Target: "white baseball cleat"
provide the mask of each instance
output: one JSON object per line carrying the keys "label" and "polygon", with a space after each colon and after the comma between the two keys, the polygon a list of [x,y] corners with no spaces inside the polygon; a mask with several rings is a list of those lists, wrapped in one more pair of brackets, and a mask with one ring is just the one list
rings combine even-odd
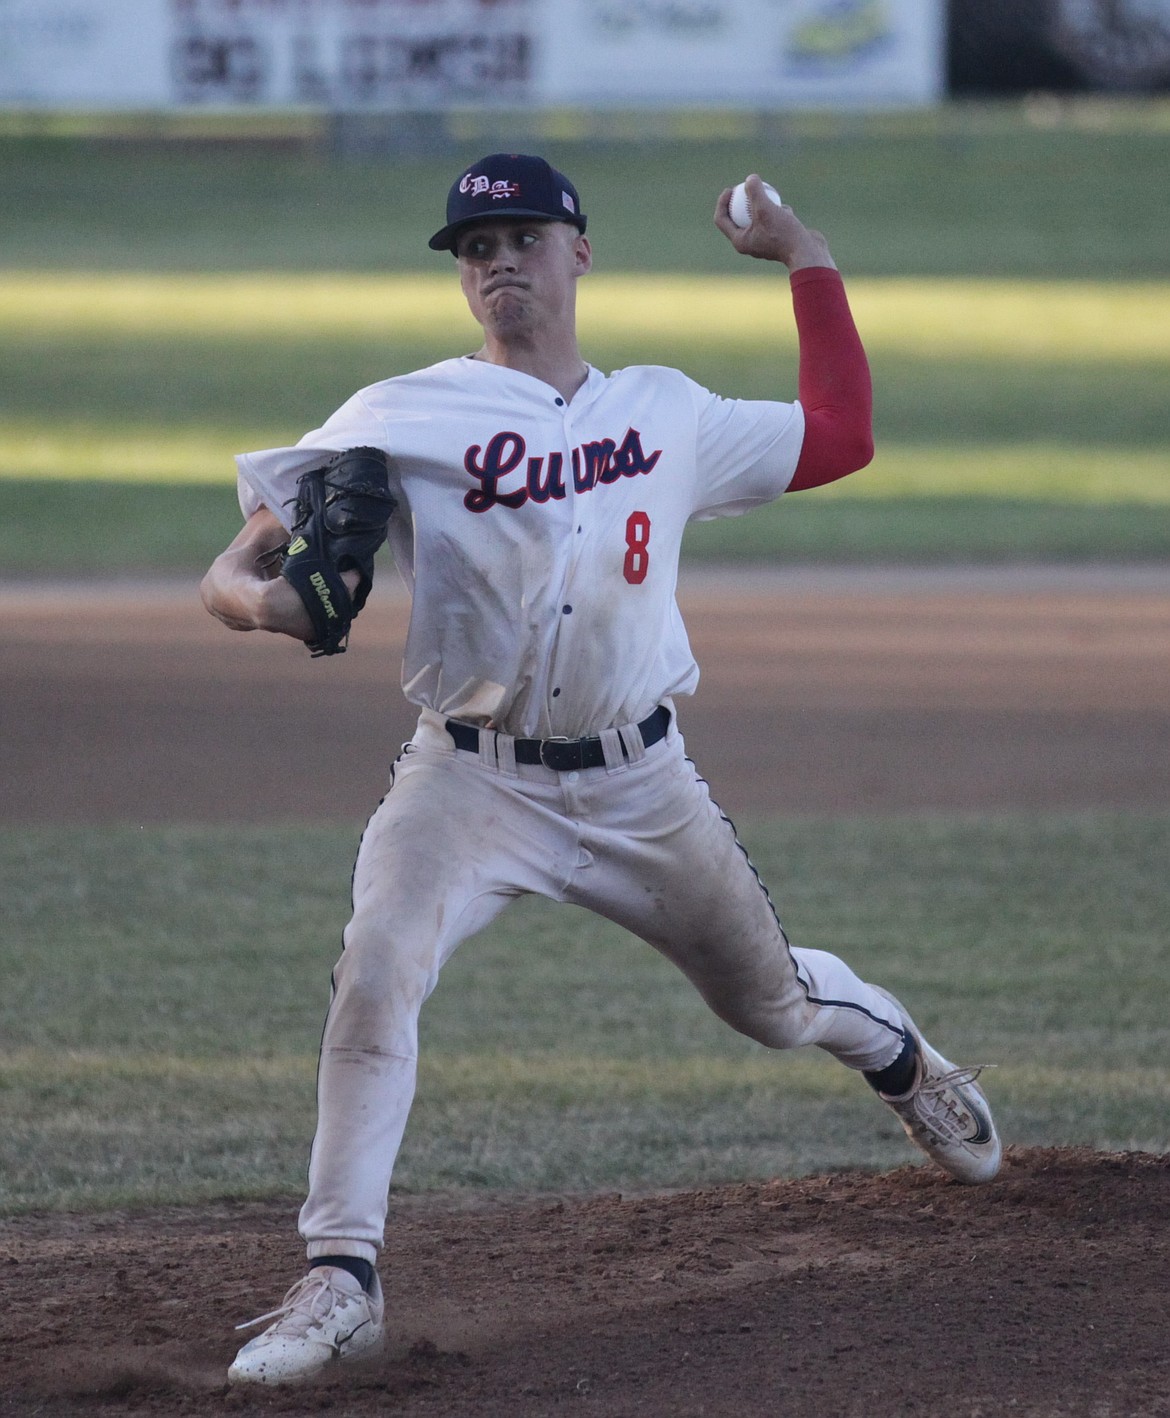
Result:
{"label": "white baseball cleat", "polygon": [[991,1181],[998,1172],[1001,1159],[1001,1146],[987,1100],[975,1081],[985,1065],[957,1068],[928,1044],[901,1003],[886,990],[872,986],[898,1009],[904,1025],[915,1038],[918,1054],[918,1078],[913,1088],[903,1096],[878,1095],[897,1114],[909,1138],[934,1162],[958,1180],[970,1185]]}
{"label": "white baseball cleat", "polygon": [[242,1347],[228,1371],[229,1383],[287,1384],[301,1382],[335,1362],[376,1355],[383,1341],[384,1302],[378,1276],[374,1274],[373,1293],[368,1294],[350,1272],[334,1266],[314,1267],[286,1293],[280,1308],[237,1327],[242,1330],[275,1318],[270,1327]]}

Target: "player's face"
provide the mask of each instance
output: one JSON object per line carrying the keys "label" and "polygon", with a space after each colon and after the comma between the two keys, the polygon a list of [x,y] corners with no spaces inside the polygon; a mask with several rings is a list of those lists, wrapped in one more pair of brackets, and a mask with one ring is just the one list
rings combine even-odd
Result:
{"label": "player's face", "polygon": [[486,331],[502,339],[538,330],[573,325],[575,314],[575,281],[591,268],[591,252],[588,240],[567,222],[495,219],[473,225],[460,234],[456,247],[462,288],[472,313]]}

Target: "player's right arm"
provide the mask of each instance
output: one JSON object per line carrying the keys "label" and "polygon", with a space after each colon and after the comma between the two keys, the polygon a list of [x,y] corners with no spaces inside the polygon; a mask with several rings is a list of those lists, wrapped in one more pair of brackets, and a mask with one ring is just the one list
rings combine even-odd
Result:
{"label": "player's right arm", "polygon": [[229,628],[241,631],[260,629],[285,634],[302,641],[313,639],[313,627],[303,602],[294,588],[280,576],[281,555],[289,536],[278,519],[265,505],[252,514],[231,544],[216,558],[201,582],[200,595],[207,610]]}
{"label": "player's right arm", "polygon": [[788,266],[799,342],[799,400],[805,417],[805,433],[799,461],[787,490],[791,492],[824,485],[865,467],[873,457],[872,386],[867,359],[846,298],[843,284],[823,233],[806,228],[789,206],[778,206],[766,198],[757,173],[746,179],[754,220],[742,229],[730,219],[731,188],[722,193],[716,206],[715,223],[739,253]]}

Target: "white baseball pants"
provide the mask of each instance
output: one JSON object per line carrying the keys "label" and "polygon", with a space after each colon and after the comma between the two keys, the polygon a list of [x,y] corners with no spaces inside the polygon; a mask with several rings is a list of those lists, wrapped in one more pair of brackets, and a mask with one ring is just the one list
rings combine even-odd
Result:
{"label": "white baseball pants", "polygon": [[893,1062],[903,1045],[902,1027],[891,1005],[832,954],[790,947],[749,859],[689,760],[673,722],[665,739],[645,750],[627,734],[606,735],[608,766],[568,773],[515,764],[505,737],[484,732],[480,755],[456,750],[440,716],[424,710],[416,735],[394,766],[391,787],[363,834],[354,873],[353,906],[323,1036],[318,1081],[318,1121],[300,1227],[310,1257],[344,1253],[374,1261],[383,1239],[390,1178],[415,1090],[418,1015],[443,966],[461,942],[487,925],[512,899],[529,892],[589,908],[647,941],[685,972],[714,1011],[737,1030],[775,1049],[816,1044],[853,1069],[877,1070]]}

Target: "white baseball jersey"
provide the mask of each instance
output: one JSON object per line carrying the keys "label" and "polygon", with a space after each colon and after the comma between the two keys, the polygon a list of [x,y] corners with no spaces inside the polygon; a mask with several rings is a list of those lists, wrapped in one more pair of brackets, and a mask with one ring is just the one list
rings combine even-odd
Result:
{"label": "white baseball jersey", "polygon": [[265,504],[288,526],[298,475],[333,452],[362,445],[382,448],[390,457],[390,486],[400,502],[387,539],[413,597],[403,669],[406,698],[439,713],[523,737],[576,737],[641,720],[661,701],[693,692],[699,677],[675,598],[679,549],[687,521],[742,513],[785,492],[797,464],[805,427],[800,404],[721,399],[672,368],[630,367],[606,376],[594,368],[569,403],[537,377],[465,356],[364,388],[296,446],[238,456],[244,515]]}

